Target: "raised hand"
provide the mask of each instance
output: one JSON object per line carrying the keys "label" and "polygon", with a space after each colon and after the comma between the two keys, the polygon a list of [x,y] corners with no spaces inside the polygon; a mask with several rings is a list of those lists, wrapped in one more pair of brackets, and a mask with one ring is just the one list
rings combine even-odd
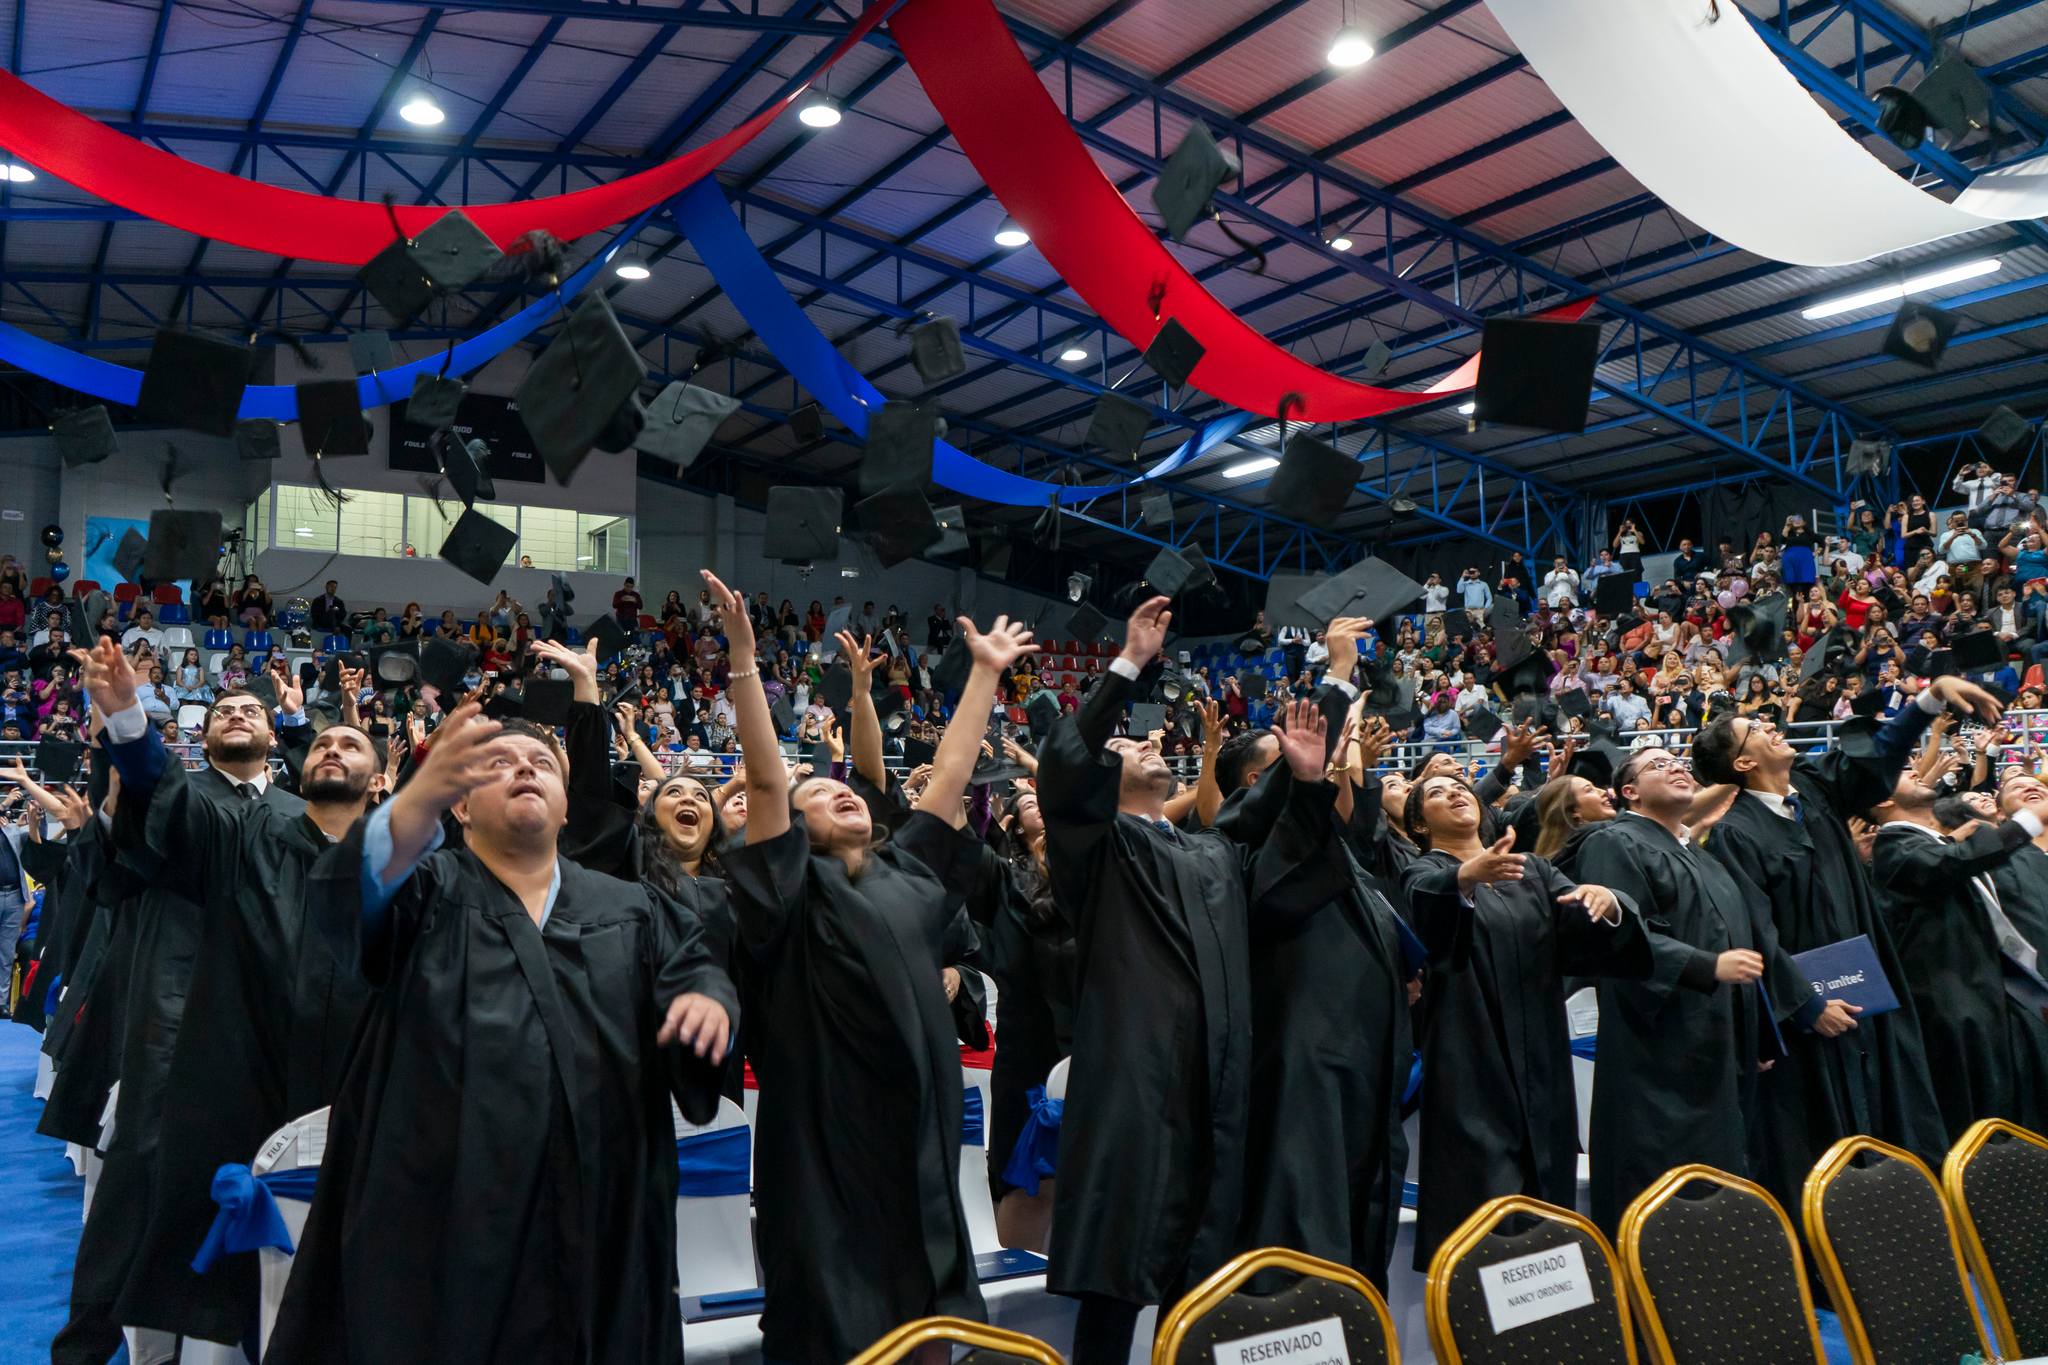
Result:
{"label": "raised hand", "polygon": [[488,746],[502,728],[500,722],[482,717],[480,703],[469,699],[449,713],[434,731],[432,743],[405,790],[438,810],[446,810],[486,779],[490,757]]}
{"label": "raised hand", "polygon": [[1323,780],[1325,769],[1325,743],[1328,731],[1327,719],[1312,702],[1302,700],[1289,703],[1277,717],[1272,731],[1279,743],[1282,757],[1297,781],[1312,783]]}
{"label": "raised hand", "polygon": [[1225,738],[1221,701],[1210,699],[1198,704],[1196,709],[1202,721],[1202,735],[1204,751],[1212,755],[1221,748]]}
{"label": "raised hand", "polygon": [[964,616],[957,618],[957,625],[967,646],[971,659],[976,667],[987,667],[999,674],[1019,658],[1039,648],[1032,638],[1032,631],[1020,623],[1012,624],[1008,615],[1001,615],[986,634],[979,632],[970,619]]}
{"label": "raised hand", "polygon": [[735,660],[751,660],[755,658],[756,644],[752,623],[747,614],[744,595],[726,585],[707,568],[699,571],[710,593],[713,606],[718,609],[727,641],[729,657]]}
{"label": "raised hand", "polygon": [[1366,617],[1337,617],[1330,622],[1325,633],[1325,644],[1328,651],[1327,671],[1333,676],[1349,681],[1358,663],[1358,640],[1373,627],[1373,621]]}
{"label": "raised hand", "polygon": [[1997,696],[1982,687],[1952,675],[1934,680],[1929,686],[1944,703],[1961,706],[1979,719],[1994,724],[2003,716],[2004,704]]}
{"label": "raised hand", "polygon": [[657,1045],[679,1044],[713,1065],[723,1063],[730,1037],[731,1021],[724,1007],[710,997],[695,993],[685,993],[673,998],[657,1036]]}
{"label": "raised hand", "polygon": [[887,656],[874,654],[872,636],[856,638],[849,630],[840,630],[835,636],[841,657],[846,660],[853,679],[855,695],[869,688],[872,675],[877,665],[885,661]]}
{"label": "raised hand", "polygon": [[1004,755],[1011,762],[1025,769],[1028,774],[1036,775],[1038,762],[1034,754],[1019,743],[1013,737],[1005,735],[1002,741]]}
{"label": "raised hand", "polygon": [[1533,722],[1510,725],[1503,733],[1501,752],[1501,765],[1510,771],[1518,770],[1536,751],[1541,741],[1541,728]]}
{"label": "raised hand", "polygon": [[126,711],[138,703],[137,679],[131,662],[112,637],[104,637],[88,650],[71,649],[68,653],[81,664],[83,685],[95,711],[110,716]]}
{"label": "raised hand", "polygon": [[1511,851],[1516,840],[1511,827],[1503,837],[1480,854],[1462,864],[1458,876],[1458,884],[1461,892],[1469,896],[1478,886],[1522,880],[1526,857]]}
{"label": "raised hand", "polygon": [[845,740],[835,715],[827,718],[823,724],[823,738],[835,763],[842,763],[845,758]]}
{"label": "raised hand", "polygon": [[281,713],[285,715],[298,715],[304,708],[304,688],[298,674],[285,659],[274,659],[271,663],[271,671],[273,676]]}
{"label": "raised hand", "polygon": [[1361,767],[1368,771],[1376,766],[1392,739],[1391,727],[1383,716],[1374,716],[1365,719],[1358,732],[1357,740]]}
{"label": "raised hand", "polygon": [[1142,671],[1162,649],[1167,629],[1171,622],[1170,598],[1162,595],[1154,597],[1140,604],[1127,619],[1125,640],[1120,657]]}

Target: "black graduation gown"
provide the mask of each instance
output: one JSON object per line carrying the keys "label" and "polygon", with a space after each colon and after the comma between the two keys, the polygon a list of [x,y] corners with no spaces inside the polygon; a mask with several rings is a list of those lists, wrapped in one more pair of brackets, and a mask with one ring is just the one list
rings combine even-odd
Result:
{"label": "black graduation gown", "polygon": [[1078,967],[1075,931],[1026,852],[1005,865],[1006,884],[986,936],[988,969],[997,986],[1000,1036],[990,1080],[989,1160],[992,1195],[998,1200],[1013,1187],[1002,1176],[1030,1110],[1026,1097],[1031,1087],[1043,1085],[1054,1064],[1071,1053]]}
{"label": "black graduation gown", "polygon": [[[361,969],[378,994],[332,1112],[321,1176],[266,1361],[283,1362],[436,1362],[573,1361],[599,1365],[681,1360],[681,1326],[674,1286],[676,1164],[670,1096],[695,1123],[715,1114],[719,1071],[681,1047],[657,1048],[653,1039],[674,996],[695,990],[740,1018],[729,980],[707,957],[696,920],[672,899],[559,860],[560,889],[544,929],[468,849],[430,855],[401,886],[376,933],[364,933]],[[360,909],[363,825],[314,866],[308,896]]]}
{"label": "black graduation gown", "polygon": [[[2024,938],[2038,950],[2048,943],[2048,854],[2036,844],[2025,845],[1992,871],[1992,881],[2007,917]],[[2048,1084],[2021,1088],[2013,1097],[2009,1119],[2036,1132],[2048,1131]]]}
{"label": "black graduation gown", "polygon": [[1279,798],[1283,810],[1253,859],[1253,895],[1260,908],[1251,925],[1252,1054],[1243,1241],[1250,1246],[1286,1246],[1353,1267],[1384,1290],[1398,1227],[1407,1157],[1401,1107],[1413,1053],[1397,914],[1353,856],[1334,809],[1336,790],[1330,783],[1301,784],[1278,762],[1259,779],[1260,795]]}
{"label": "black graduation gown", "polygon": [[154,852],[160,885],[207,907],[163,1106],[152,1208],[117,1310],[121,1322],[219,1342],[242,1341],[259,1284],[256,1256],[227,1256],[202,1276],[190,1266],[217,1210],[209,1190],[213,1173],[223,1162],[249,1163],[265,1139],[290,1120],[332,1103],[370,995],[355,961],[360,926],[340,907],[306,895],[307,874],[330,843],[310,819],[266,802],[221,802],[209,799],[174,761],[151,791],[125,788],[115,821],[116,843]]}
{"label": "black graduation gown", "polygon": [[1111,671],[1092,688],[1079,714],[1054,726],[1040,753],[1039,788],[1055,899],[1076,927],[1079,970],[1072,1059],[1061,1134],[1059,1192],[1053,1212],[1048,1287],[1056,1293],[1100,1295],[1133,1304],[1169,1303],[1240,1249],[1251,1022],[1247,900],[1241,851],[1221,834],[1168,832],[1117,811],[1121,761],[1103,748],[1134,689],[1130,681]]}
{"label": "black graduation gown", "polygon": [[2022,1097],[2037,1097],[2048,1087],[2048,1024],[2037,1010],[2010,999],[2004,984],[2004,964],[1993,925],[1974,879],[1987,878],[2030,844],[2027,832],[2016,823],[1983,824],[1961,842],[1904,822],[1887,824],[1878,831],[1873,848],[1873,871],[1883,909],[1906,967],[1906,980],[1893,986],[1910,993],[1917,1006],[1935,1096],[1951,1143],[1979,1118],[1998,1117],[2015,1121]]}
{"label": "black graduation gown", "polygon": [[948,877],[976,844],[931,814],[913,813],[891,839],[873,849],[857,878],[837,859],[813,854],[802,817],[793,813],[789,831],[727,854],[736,917],[735,970],[749,1018],[748,1054],[761,1086],[755,1133],[757,1235],[766,1299],[761,1321],[763,1355],[772,1360],[827,1363],[846,1360],[904,1321],[932,1315],[985,1316],[958,1186],[964,1088],[955,1031],[940,980],[949,901]]}
{"label": "black graduation gown", "polygon": [[57,1068],[51,1091],[37,1125],[37,1133],[90,1148],[97,1145],[107,1094],[117,1075],[122,990],[118,972],[109,979],[113,941],[112,898],[125,893],[124,874],[109,869],[105,831],[93,820],[71,837],[66,880],[81,898],[77,930],[67,936],[62,957],[43,968],[56,973],[42,1050]]}
{"label": "black graduation gown", "polygon": [[1757,950],[1771,963],[1771,1003],[1789,990],[1794,1008],[1810,994],[1776,943],[1761,895],[1712,858],[1648,818],[1626,813],[1591,828],[1576,849],[1575,877],[1631,897],[1650,931],[1655,970],[1642,981],[1602,980],[1597,985],[1601,1017],[1590,1138],[1591,1202],[1594,1219],[1611,1238],[1628,1203],[1669,1168],[1696,1161],[1742,1176],[1748,1172],[1748,1126],[1754,1111],[1758,1061],[1776,1054],[1764,1041],[1764,993],[1753,984],[1723,985],[1714,978],[1717,955],[1739,949]]}
{"label": "black graduation gown", "polygon": [[13,1002],[12,1019],[39,1032],[44,1031],[48,982],[65,954],[66,939],[76,931],[84,898],[77,879],[67,875],[70,859],[68,839],[24,840],[16,848],[22,869],[42,887],[43,896],[22,985]]}
{"label": "black graduation gown", "polygon": [[1855,757],[1838,750],[1796,760],[1791,779],[1804,804],[1803,822],[1780,817],[1752,792],[1742,791],[1705,839],[1708,851],[1764,893],[1781,949],[1793,955],[1859,935],[1869,935],[1883,971],[1900,996],[1900,1010],[1859,1021],[1859,1027],[1831,1040],[1799,1027],[1782,1030],[1787,1054],[1758,1079],[1759,1121],[1752,1129],[1752,1175],[1788,1210],[1800,1207],[1806,1175],[1832,1144],[1844,1136],[1862,1132],[1907,1148],[1938,1168],[1947,1146],[1922,1047],[1920,1026],[1901,963],[1845,820],[1890,798],[1903,761]]}
{"label": "black graduation gown", "polygon": [[1411,864],[1406,882],[1418,932],[1428,951],[1424,1043],[1416,1269],[1425,1270],[1436,1249],[1468,1216],[1493,1197],[1520,1193],[1568,1208],[1576,1202],[1577,1122],[1565,1005],[1566,975],[1648,977],[1653,967],[1651,945],[1635,906],[1625,899],[1619,925],[1594,924],[1583,909],[1554,901],[1574,886],[1543,859],[1530,855],[1521,881],[1478,887],[1469,908],[1458,893],[1458,861],[1434,850]]}

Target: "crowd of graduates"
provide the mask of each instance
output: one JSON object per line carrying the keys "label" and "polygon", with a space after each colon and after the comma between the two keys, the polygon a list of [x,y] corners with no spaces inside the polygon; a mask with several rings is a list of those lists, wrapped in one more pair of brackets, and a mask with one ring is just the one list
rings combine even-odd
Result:
{"label": "crowd of graduates", "polygon": [[[1409,1160],[1403,1118],[1420,1110],[1417,1267],[1486,1199],[1518,1192],[1572,1205],[1579,1151],[1565,996],[1591,982],[1600,999],[1590,1198],[1602,1227],[1664,1169],[1696,1160],[1757,1179],[1790,1208],[1812,1162],[1842,1135],[1867,1132],[1934,1159],[1977,1117],[2046,1126],[2048,790],[2029,731],[2001,726],[2043,632],[2005,629],[2042,531],[2033,511],[1960,580],[1958,559],[1924,599],[1890,553],[1824,557],[1802,523],[1718,558],[1683,544],[1672,577],[1602,612],[1596,580],[1640,573],[1641,540],[1625,525],[1595,578],[1507,564],[1483,592],[1427,582],[1417,618],[1248,627],[1241,647],[1283,651],[1271,687],[1205,668],[1170,642],[1173,600],[1139,592],[1115,646],[1062,667],[1021,622],[771,605],[713,577],[650,613],[629,581],[582,648],[505,597],[394,676],[375,653],[210,680],[197,767],[180,762],[147,698],[157,666],[114,633],[63,653],[85,703],[83,782],[12,769],[30,837],[8,845],[42,892],[14,1018],[41,1030],[56,1073],[40,1130],[101,1156],[56,1363],[108,1361],[127,1327],[239,1344],[257,1292],[252,1255],[192,1268],[214,1214],[210,1178],[297,1115],[332,1105],[327,1150],[267,1360],[678,1360],[671,1104],[701,1122],[750,1068],[759,1085],[754,1191],[767,1359],[843,1361],[902,1320],[983,1311],[958,1183],[962,1044],[995,1047],[989,1173],[1005,1240],[1047,1252],[1049,1290],[1078,1299],[1074,1359],[1122,1362],[1141,1306],[1171,1301],[1242,1248],[1290,1245],[1387,1281]],[[1794,956],[1863,938],[1899,1004],[1869,1016],[1811,983]],[[1055,1176],[1020,1189],[1003,1175],[1049,1070],[1071,1058]],[[1823,748],[1792,743],[1781,724],[1819,714],[1843,721]],[[1415,735],[1448,742],[1397,770],[1384,760]],[[1192,783],[1166,759],[1201,754]]]}

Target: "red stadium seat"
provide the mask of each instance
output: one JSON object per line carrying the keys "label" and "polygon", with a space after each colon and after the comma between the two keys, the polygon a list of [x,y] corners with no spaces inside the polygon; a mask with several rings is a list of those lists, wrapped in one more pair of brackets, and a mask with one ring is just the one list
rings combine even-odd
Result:
{"label": "red stadium seat", "polygon": [[177,604],[183,601],[182,590],[177,583],[159,583],[152,588],[152,600],[159,605]]}
{"label": "red stadium seat", "polygon": [[93,592],[100,591],[102,586],[97,580],[81,579],[74,584],[72,592],[74,599],[81,599]]}
{"label": "red stadium seat", "polygon": [[39,598],[45,594],[52,585],[54,580],[46,576],[34,578],[30,583],[30,597]]}

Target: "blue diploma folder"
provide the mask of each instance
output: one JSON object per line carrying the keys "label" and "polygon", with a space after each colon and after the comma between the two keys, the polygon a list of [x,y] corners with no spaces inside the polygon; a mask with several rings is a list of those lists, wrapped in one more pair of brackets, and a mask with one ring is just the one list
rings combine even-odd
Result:
{"label": "blue diploma folder", "polygon": [[1848,1004],[1860,1007],[1864,1018],[1896,1010],[1900,1003],[1881,967],[1869,936],[1859,936],[1793,955],[1792,960],[1815,991],[1823,1000],[1840,999]]}

